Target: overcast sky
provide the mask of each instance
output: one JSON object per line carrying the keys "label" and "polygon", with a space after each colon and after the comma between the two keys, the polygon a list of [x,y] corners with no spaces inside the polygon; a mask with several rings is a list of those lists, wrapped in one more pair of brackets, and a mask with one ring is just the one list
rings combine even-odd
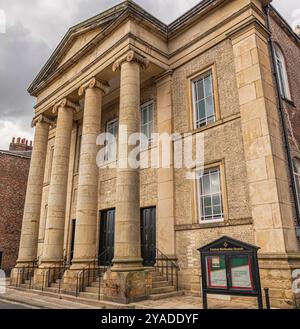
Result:
{"label": "overcast sky", "polygon": [[[0,0],[0,149],[7,149],[13,136],[32,139],[33,131],[30,126],[35,100],[27,94],[27,88],[42,67],[66,32],[68,28],[122,1],[116,0],[9,0]],[[201,0],[136,0],[136,2],[165,23],[171,22]],[[283,16],[292,24],[300,24],[300,0],[274,0],[273,3]],[[6,17],[6,32],[4,35],[1,19],[4,10]]]}

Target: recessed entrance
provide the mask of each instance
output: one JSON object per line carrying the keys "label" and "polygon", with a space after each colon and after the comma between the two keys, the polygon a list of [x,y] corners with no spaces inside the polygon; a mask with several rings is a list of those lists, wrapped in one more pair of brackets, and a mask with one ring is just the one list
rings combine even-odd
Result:
{"label": "recessed entrance", "polygon": [[150,208],[145,208],[141,210],[141,252],[143,260],[143,265],[149,267],[155,266],[156,260],[156,210],[155,206]]}
{"label": "recessed entrance", "polygon": [[72,221],[71,232],[70,249],[70,261],[72,261],[74,257],[74,253],[75,237],[76,221],[74,218]]}
{"label": "recessed entrance", "polygon": [[98,261],[100,266],[111,266],[114,255],[114,242],[115,220],[115,208],[110,210],[102,211],[100,213],[100,231],[99,252]]}

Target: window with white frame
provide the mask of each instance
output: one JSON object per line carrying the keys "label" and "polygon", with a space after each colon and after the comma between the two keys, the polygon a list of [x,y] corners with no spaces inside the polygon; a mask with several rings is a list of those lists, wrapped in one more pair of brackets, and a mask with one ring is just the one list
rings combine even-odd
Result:
{"label": "window with white frame", "polygon": [[141,144],[142,148],[144,148],[151,144],[152,140],[152,135],[154,127],[154,103],[155,102],[151,101],[141,105]]}
{"label": "window with white frame", "polygon": [[295,158],[293,162],[294,172],[294,177],[296,185],[297,199],[298,205],[300,209],[300,160],[296,158]]}
{"label": "window with white frame", "polygon": [[106,141],[105,148],[104,161],[112,161],[116,160],[117,145],[116,140],[118,132],[118,119],[115,119],[108,122],[107,121],[106,128],[106,133],[109,133],[108,138]]}
{"label": "window with white frame", "polygon": [[285,60],[282,52],[278,46],[279,45],[275,45],[275,53],[276,67],[279,83],[279,87],[281,96],[288,99],[291,99],[290,90],[288,81],[288,77],[286,67]]}
{"label": "window with white frame", "polygon": [[216,116],[214,103],[213,80],[212,71],[208,71],[208,72],[198,77],[192,81],[193,108],[194,116],[194,128],[199,128],[208,124],[216,121]]}
{"label": "window with white frame", "polygon": [[220,168],[219,167],[215,168],[209,169],[198,174],[198,196],[200,219],[201,222],[212,221],[220,221],[224,219],[223,206],[221,186]]}

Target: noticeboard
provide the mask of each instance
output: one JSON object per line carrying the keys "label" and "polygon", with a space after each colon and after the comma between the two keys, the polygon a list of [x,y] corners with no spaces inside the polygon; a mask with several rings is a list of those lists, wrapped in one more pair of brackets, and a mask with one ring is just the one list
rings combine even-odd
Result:
{"label": "noticeboard", "polygon": [[257,252],[260,248],[225,236],[215,241],[198,249],[201,255],[202,287],[203,308],[207,308],[207,294],[234,295],[242,296],[257,297],[259,309],[263,307],[261,289]]}

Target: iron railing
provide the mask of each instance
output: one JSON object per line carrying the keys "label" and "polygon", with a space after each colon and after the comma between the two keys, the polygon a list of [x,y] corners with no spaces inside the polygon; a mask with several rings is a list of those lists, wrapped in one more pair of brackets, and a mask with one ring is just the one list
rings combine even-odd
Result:
{"label": "iron railing", "polygon": [[154,267],[156,272],[159,272],[166,280],[172,284],[172,286],[176,286],[175,287],[178,292],[179,287],[178,282],[178,273],[180,269],[175,260],[171,259],[163,253],[157,248],[155,248],[156,250],[156,263]]}
{"label": "iron railing", "polygon": [[76,290],[75,294],[77,298],[81,292],[84,292],[85,288],[89,286],[98,279],[98,300],[102,299],[101,298],[101,279],[105,273],[111,266],[111,259],[109,258],[110,252],[109,247],[103,252],[97,257],[96,257],[94,261],[90,263],[85,267],[77,273],[76,280]]}
{"label": "iron railing", "polygon": [[41,290],[43,291],[45,288],[50,287],[53,283],[57,283],[57,280],[59,285],[58,289],[58,293],[60,296],[61,290],[61,282],[62,282],[65,271],[69,269],[70,268],[70,264],[69,264],[66,260],[66,259],[61,262],[53,267],[43,268],[43,272]]}
{"label": "iron railing", "polygon": [[29,281],[28,286],[29,290],[33,288],[33,281],[34,273],[38,266],[37,263],[37,261],[33,261],[32,263],[22,267],[18,268],[17,272],[16,287],[20,287],[21,285],[27,283],[25,282]]}

